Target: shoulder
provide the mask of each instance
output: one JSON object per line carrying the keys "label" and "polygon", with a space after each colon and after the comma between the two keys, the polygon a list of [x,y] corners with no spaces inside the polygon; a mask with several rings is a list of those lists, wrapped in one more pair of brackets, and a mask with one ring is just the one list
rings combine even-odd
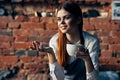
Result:
{"label": "shoulder", "polygon": [[55,36],[54,34],[50,40],[50,42],[53,42],[57,40],[58,38],[58,33],[55,34]]}
{"label": "shoulder", "polygon": [[56,52],[56,46],[57,46],[56,42],[58,38],[58,33],[57,33],[50,39],[49,44],[49,45],[53,50],[55,54]]}
{"label": "shoulder", "polygon": [[85,40],[85,42],[93,42],[96,41],[94,42],[98,41],[98,40],[97,36],[96,36],[84,31],[83,34],[83,36]]}
{"label": "shoulder", "polygon": [[100,48],[100,43],[98,38],[96,38],[98,37],[87,32],[83,32],[83,34],[85,42],[85,47],[87,47],[87,50],[88,48],[91,53],[94,49],[95,50],[97,51],[98,50],[99,52]]}
{"label": "shoulder", "polygon": [[58,38],[58,33],[54,34],[56,35],[53,35],[49,42],[49,46],[55,46],[56,44],[56,42]]}

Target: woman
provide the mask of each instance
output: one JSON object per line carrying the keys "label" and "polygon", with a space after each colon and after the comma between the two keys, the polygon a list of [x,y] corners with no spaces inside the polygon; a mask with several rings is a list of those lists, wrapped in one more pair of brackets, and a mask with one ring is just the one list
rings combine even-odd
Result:
{"label": "woman", "polygon": [[[59,6],[56,13],[58,24],[58,33],[54,35],[51,39],[49,43],[50,48],[44,48],[48,53],[49,64],[50,72],[51,77],[52,75],[53,80],[97,80],[98,68],[98,59],[100,52],[99,44],[98,39],[94,36],[86,32],[82,31],[83,25],[82,13],[80,8],[76,3],[72,2],[66,2]],[[74,44],[80,44],[84,45],[87,49],[87,51],[86,52],[83,47],[83,49],[78,49],[74,56],[69,56],[66,50],[66,45],[67,43]],[[39,45],[36,43],[34,43],[34,45]]]}

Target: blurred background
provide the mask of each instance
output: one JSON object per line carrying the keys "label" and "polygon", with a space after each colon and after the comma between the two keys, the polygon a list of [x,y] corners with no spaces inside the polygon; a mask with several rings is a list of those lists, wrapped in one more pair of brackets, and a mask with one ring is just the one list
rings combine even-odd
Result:
{"label": "blurred background", "polygon": [[[55,17],[55,11],[58,6],[68,0],[0,0],[0,80],[51,80],[51,78],[49,75],[48,61],[47,56],[45,52],[39,52],[35,50],[29,50],[29,46],[33,43],[31,42],[36,40],[42,42],[47,45],[48,45],[49,40],[57,31],[57,21]],[[119,11],[120,7],[118,6],[117,18],[112,18],[113,16],[113,11],[112,4],[114,1],[118,1],[120,0],[71,0],[69,1],[74,1],[79,4],[82,9],[83,15],[84,25],[84,30],[89,32],[94,35],[95,35],[99,38],[100,42],[101,54],[99,58],[99,63],[100,61],[99,67],[101,68],[99,68],[101,72],[112,71],[112,73],[109,74],[105,73],[108,75],[112,77],[112,75],[110,74],[118,74],[120,77],[120,22],[119,17],[120,13]],[[116,80],[111,78],[110,80]],[[120,1],[118,4],[119,6]]]}

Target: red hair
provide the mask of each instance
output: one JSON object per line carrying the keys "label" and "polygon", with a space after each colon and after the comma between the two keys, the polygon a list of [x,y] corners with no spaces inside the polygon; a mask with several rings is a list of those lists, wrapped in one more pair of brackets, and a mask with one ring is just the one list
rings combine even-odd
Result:
{"label": "red hair", "polygon": [[66,66],[69,59],[69,56],[66,50],[66,46],[67,40],[65,33],[64,35],[58,28],[58,34],[57,47],[57,51],[56,49],[57,54],[57,58],[59,65],[63,66],[64,68]]}
{"label": "red hair", "polygon": [[[66,50],[66,46],[67,42],[66,34],[63,34],[58,28],[58,34],[57,47],[57,51],[56,49],[57,55],[57,59],[59,64],[64,67],[65,65],[66,67],[68,60],[69,62],[69,56]],[[82,11],[79,5],[76,5],[78,4],[70,1],[66,1],[66,2],[60,5],[57,10],[56,13],[56,15],[58,11],[62,9],[66,9],[65,10],[79,18],[80,16],[80,19],[79,28],[78,28],[80,31],[79,30],[80,34],[81,44],[85,45],[84,44],[84,39],[82,33],[83,24]]]}

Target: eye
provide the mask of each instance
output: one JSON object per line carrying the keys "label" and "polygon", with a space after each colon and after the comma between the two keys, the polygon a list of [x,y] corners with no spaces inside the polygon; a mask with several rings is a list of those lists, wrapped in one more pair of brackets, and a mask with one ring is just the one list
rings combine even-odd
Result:
{"label": "eye", "polygon": [[58,22],[62,20],[58,17],[57,20]]}
{"label": "eye", "polygon": [[67,21],[67,19],[71,19],[72,17],[72,15],[67,15],[64,17]]}

